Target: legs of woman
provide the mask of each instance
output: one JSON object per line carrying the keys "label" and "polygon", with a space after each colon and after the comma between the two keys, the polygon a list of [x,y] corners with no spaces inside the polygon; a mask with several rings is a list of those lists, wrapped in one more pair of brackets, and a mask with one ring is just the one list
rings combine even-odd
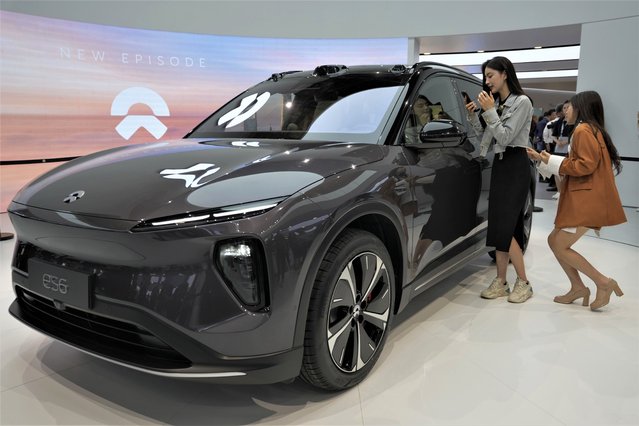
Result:
{"label": "legs of woman", "polygon": [[500,251],[496,251],[497,277],[505,281],[506,281],[507,266],[511,261],[514,267],[517,275],[521,280],[527,281],[524,263],[523,253],[515,238],[512,238],[509,250],[508,252]]}
{"label": "legs of woman", "polygon": [[509,253],[510,260],[512,263],[516,272],[518,278],[524,281],[528,281],[526,275],[525,269],[524,262],[523,252],[515,238],[512,238]]}
{"label": "legs of woman", "polygon": [[571,290],[562,301],[560,297],[559,303],[568,303],[569,296],[575,298],[584,297],[584,305],[587,305],[585,286],[579,276],[579,272],[583,273],[591,279],[597,286],[597,295],[596,299],[591,306],[592,309],[597,309],[608,303],[610,296],[613,290],[619,296],[623,295],[616,282],[602,274],[593,266],[580,254],[571,248],[573,244],[587,232],[588,228],[582,227],[578,227],[575,234],[557,229],[552,231],[548,239],[549,245],[560,264],[566,273],[571,283]]}
{"label": "legs of woman", "polygon": [[[577,273],[581,272],[594,281],[597,286],[606,284],[609,279],[602,274],[595,268],[580,254],[572,249],[571,246],[589,230],[585,227],[578,227],[575,234],[558,229],[554,229],[548,237],[548,243],[555,256],[560,263],[568,266],[568,271],[564,268],[571,282],[571,286],[578,285],[580,281],[582,286],[583,284]],[[572,282],[576,275],[579,281]]]}
{"label": "legs of woman", "polygon": [[578,270],[559,257],[553,247],[558,247],[557,235],[561,233],[563,237],[567,237],[569,241],[566,241],[564,247],[567,243],[567,248],[570,248],[583,234],[576,233],[574,234],[556,229],[555,229],[548,235],[548,243],[555,254],[555,256],[562,268],[568,277],[571,284],[571,291],[582,291],[587,288],[582,280]]}
{"label": "legs of woman", "polygon": [[[503,296],[508,296],[508,301],[515,303],[522,303],[532,296],[532,289],[526,277],[523,255],[523,253],[515,238],[512,238],[508,252],[496,250],[495,254],[495,258],[497,266],[497,276],[491,285],[481,293],[482,297],[490,299]],[[509,260],[512,262],[518,277],[511,293],[506,282],[506,276]]]}
{"label": "legs of woman", "polygon": [[507,252],[496,250],[495,253],[495,258],[497,270],[497,277],[505,282],[506,280],[507,267],[509,262],[509,253]]}
{"label": "legs of woman", "polygon": [[[590,291],[583,282],[578,270],[563,260],[555,253],[555,256],[558,262],[568,277],[571,285],[570,289],[567,293],[554,298],[554,303],[570,304],[579,298],[583,298],[583,306],[587,306],[590,298]],[[554,229],[548,237],[548,243],[551,248],[558,246],[557,237],[558,234],[567,234],[562,236],[567,237],[569,241],[565,241],[564,247],[570,248],[583,234],[578,233],[572,234],[568,232],[557,229]]]}

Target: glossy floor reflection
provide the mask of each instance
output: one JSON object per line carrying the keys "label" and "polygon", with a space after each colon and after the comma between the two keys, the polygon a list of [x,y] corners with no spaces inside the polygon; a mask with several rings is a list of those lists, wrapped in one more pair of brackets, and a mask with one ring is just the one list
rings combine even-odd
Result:
{"label": "glossy floor reflection", "polygon": [[[14,240],[0,243],[0,291],[1,375],[0,424],[173,424],[242,425],[246,424],[445,425],[639,425],[639,247],[586,236],[575,247],[606,274],[615,277],[626,294],[621,299],[613,297],[610,305],[596,314],[578,304],[565,306],[553,303],[551,298],[567,289],[567,280],[546,245],[546,236],[552,227],[556,200],[538,200],[545,211],[534,215],[532,242],[525,258],[535,297],[519,306],[502,299],[490,301],[477,296],[494,276],[494,268],[486,255],[414,300],[396,320],[385,350],[372,374],[358,387],[342,393],[326,393],[314,390],[301,382],[263,386],[233,386],[159,378],[106,363],[52,340],[18,323],[6,311],[13,298],[10,281],[10,261]],[[626,209],[632,223],[615,232],[636,232],[636,210]],[[10,230],[6,214],[0,215],[1,230]],[[514,281],[514,271],[509,269],[509,282]]]}

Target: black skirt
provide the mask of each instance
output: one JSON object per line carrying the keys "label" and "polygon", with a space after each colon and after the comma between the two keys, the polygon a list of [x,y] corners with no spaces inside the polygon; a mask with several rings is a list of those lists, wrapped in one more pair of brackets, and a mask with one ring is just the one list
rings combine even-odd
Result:
{"label": "black skirt", "polygon": [[514,147],[508,147],[500,160],[500,154],[495,155],[492,168],[489,198],[487,240],[486,245],[492,247],[499,251],[508,252],[513,236],[523,250],[524,236],[523,211],[531,183],[530,161],[524,148]]}

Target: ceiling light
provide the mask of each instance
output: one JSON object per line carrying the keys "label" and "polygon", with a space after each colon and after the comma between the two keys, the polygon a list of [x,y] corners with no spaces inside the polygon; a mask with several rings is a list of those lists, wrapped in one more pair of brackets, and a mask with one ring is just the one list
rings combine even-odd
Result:
{"label": "ceiling light", "polygon": [[541,62],[565,60],[578,60],[580,53],[580,46],[567,46],[565,47],[558,47],[538,49],[513,50],[505,51],[496,51],[480,53],[467,53],[435,54],[430,54],[428,60],[440,62],[453,66],[470,65],[478,65],[496,56],[505,56],[513,63]]}
{"label": "ceiling light", "polygon": [[[541,71],[517,72],[517,76],[520,80],[524,79],[547,78],[570,77],[578,77],[578,69],[572,69],[570,70]],[[483,74],[473,74],[477,77],[481,79]]]}

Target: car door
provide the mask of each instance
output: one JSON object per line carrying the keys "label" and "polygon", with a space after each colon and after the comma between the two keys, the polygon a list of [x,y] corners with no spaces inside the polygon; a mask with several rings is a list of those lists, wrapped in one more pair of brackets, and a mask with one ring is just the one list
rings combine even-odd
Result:
{"label": "car door", "polygon": [[450,74],[435,74],[425,79],[410,99],[411,104],[400,135],[404,137],[404,145],[405,155],[408,161],[410,195],[415,199],[410,236],[411,246],[409,264],[409,269],[413,278],[465,248],[465,236],[475,228],[481,220],[477,215],[477,202],[481,186],[481,173],[480,164],[473,159],[474,146],[467,140],[462,144],[449,145],[442,143],[428,144],[428,148],[418,147],[414,137],[419,137],[419,129],[415,130],[415,116],[417,108],[413,108],[418,100],[425,98],[432,107],[431,113],[432,120],[451,120],[457,123],[462,123],[462,104],[458,100],[459,96]]}
{"label": "car door", "polygon": [[[480,162],[481,168],[481,180],[482,184],[477,206],[477,215],[482,218],[482,221],[487,221],[488,207],[488,199],[490,183],[490,177],[494,153],[492,149],[490,149],[485,159]],[[479,81],[473,80],[459,76],[453,77],[453,83],[459,96],[459,100],[464,107],[468,98],[477,104],[478,94],[483,90]],[[471,155],[474,158],[478,158],[480,149],[481,135],[475,133],[472,126],[468,120],[465,108],[462,115],[462,122],[468,133],[468,138],[473,148]]]}

